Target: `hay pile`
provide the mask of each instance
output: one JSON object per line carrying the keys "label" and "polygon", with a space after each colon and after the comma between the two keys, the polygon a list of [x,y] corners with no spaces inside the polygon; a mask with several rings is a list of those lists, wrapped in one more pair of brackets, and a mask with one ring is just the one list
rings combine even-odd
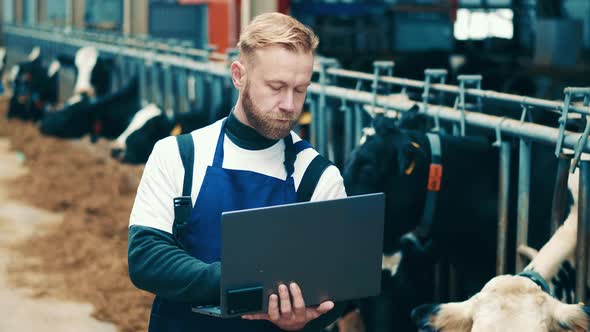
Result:
{"label": "hay pile", "polygon": [[127,230],[129,215],[143,167],[124,165],[112,160],[108,153],[108,141],[99,141],[95,146],[86,141],[67,141],[42,136],[35,125],[14,120],[6,120],[5,115],[7,104],[3,99],[0,103],[0,136],[9,138],[14,149],[23,153],[25,157],[25,166],[30,170],[29,174],[14,180],[12,198],[64,215],[63,223],[51,225],[42,233],[17,246],[15,250],[27,257],[25,261],[17,262],[10,268],[11,279],[16,286],[32,288],[37,296],[48,296],[90,302],[96,307],[94,315],[97,319],[114,322],[121,331],[146,331],[149,317],[149,310],[153,296],[134,287],[129,279],[127,271]]}

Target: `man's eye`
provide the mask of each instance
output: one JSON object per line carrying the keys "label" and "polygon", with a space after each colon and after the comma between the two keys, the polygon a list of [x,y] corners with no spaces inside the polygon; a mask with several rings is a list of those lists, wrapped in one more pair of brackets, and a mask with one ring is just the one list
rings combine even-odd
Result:
{"label": "man's eye", "polygon": [[272,86],[271,84],[270,88],[274,91],[280,91],[281,89],[281,87],[279,86]]}

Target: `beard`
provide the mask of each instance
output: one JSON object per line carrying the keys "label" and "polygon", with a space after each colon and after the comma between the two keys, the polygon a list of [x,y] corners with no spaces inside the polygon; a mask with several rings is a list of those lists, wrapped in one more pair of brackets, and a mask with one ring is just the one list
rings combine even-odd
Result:
{"label": "beard", "polygon": [[[297,123],[297,117],[294,118],[295,113],[291,115],[283,112],[276,115],[272,112],[266,112],[260,109],[252,100],[249,93],[249,84],[246,84],[242,97],[242,107],[245,115],[250,125],[261,135],[269,139],[278,140],[287,136]],[[285,121],[277,121],[279,120],[287,120]]]}

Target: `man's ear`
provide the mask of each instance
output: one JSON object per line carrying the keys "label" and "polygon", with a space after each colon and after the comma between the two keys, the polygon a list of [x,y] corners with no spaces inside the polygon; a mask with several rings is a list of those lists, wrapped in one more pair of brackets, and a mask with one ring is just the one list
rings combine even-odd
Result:
{"label": "man's ear", "polygon": [[231,69],[232,83],[233,83],[235,88],[239,90],[241,90],[244,86],[246,82],[246,69],[244,65],[239,61],[235,61],[231,63],[230,71]]}

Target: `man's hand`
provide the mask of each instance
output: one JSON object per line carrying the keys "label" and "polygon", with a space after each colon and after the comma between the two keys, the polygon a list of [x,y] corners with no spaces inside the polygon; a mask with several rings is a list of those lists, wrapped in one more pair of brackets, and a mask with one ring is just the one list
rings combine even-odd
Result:
{"label": "man's hand", "polygon": [[279,297],[275,294],[271,294],[269,298],[268,309],[268,314],[255,314],[242,316],[243,319],[254,320],[268,320],[283,330],[292,331],[301,330],[308,322],[317,318],[323,314],[331,310],[334,306],[333,301],[327,301],[322,303],[316,307],[306,307],[303,298],[301,290],[296,283],[290,283],[290,290],[283,284],[279,285]]}

